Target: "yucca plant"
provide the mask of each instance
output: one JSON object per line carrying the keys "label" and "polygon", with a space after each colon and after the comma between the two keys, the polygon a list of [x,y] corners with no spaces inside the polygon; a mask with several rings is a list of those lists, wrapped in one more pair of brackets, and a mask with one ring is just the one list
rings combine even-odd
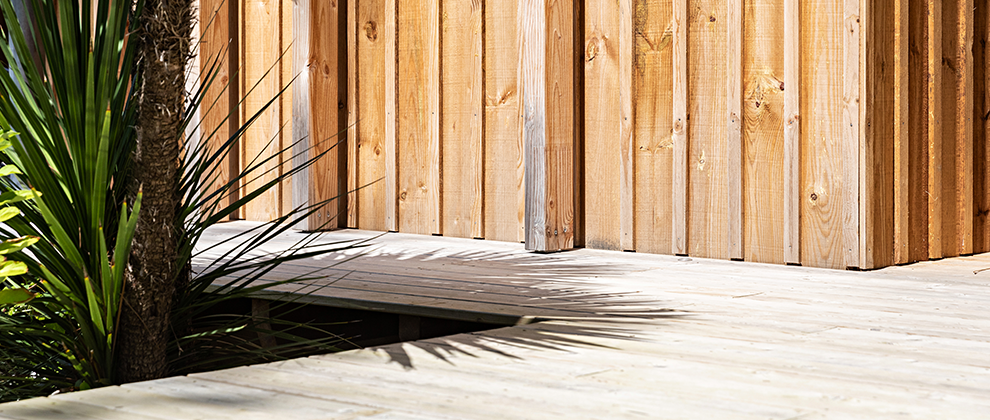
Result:
{"label": "yucca plant", "polygon": [[[6,66],[0,73],[0,118],[11,144],[0,159],[9,168],[0,179],[0,192],[26,198],[0,209],[13,215],[0,227],[0,241],[38,238],[29,251],[11,252],[10,257],[28,270],[5,288],[30,291],[33,299],[6,308],[0,323],[0,382],[0,401],[164,376],[198,367],[218,367],[283,358],[306,351],[329,351],[338,338],[304,339],[293,331],[320,328],[312,325],[291,325],[246,314],[217,315],[212,308],[275,285],[254,283],[282,263],[358,245],[347,243],[313,247],[309,238],[274,256],[253,251],[326,203],[312,203],[234,239],[241,244],[195,277],[190,270],[196,244],[207,228],[225,219],[240,207],[323,156],[315,156],[232,202],[226,199],[246,181],[259,177],[268,160],[290,161],[280,154],[251,164],[225,184],[216,184],[217,169],[236,148],[237,141],[258,115],[222,143],[210,141],[216,130],[205,127],[200,145],[183,145],[183,134],[201,103],[203,91],[215,82],[221,59],[211,60],[201,90],[189,94],[167,90],[184,86],[185,66],[189,58],[190,0],[0,0],[5,26],[0,46]],[[261,346],[247,331],[278,338],[275,346]],[[218,290],[213,284],[227,278]]]}

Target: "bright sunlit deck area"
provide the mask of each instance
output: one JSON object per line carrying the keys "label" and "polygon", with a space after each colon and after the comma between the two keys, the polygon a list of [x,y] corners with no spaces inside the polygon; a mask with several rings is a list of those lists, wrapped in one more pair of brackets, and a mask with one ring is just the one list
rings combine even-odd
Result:
{"label": "bright sunlit deck area", "polygon": [[[320,242],[372,238],[366,248],[290,264],[266,276],[271,282],[300,275],[325,276],[307,287],[281,286],[322,305],[389,312],[403,315],[480,321],[514,326],[274,363],[59,395],[0,406],[2,419],[321,419],[626,418],[836,419],[841,418],[985,418],[990,412],[990,271],[990,255],[984,254],[864,272],[842,271],[589,250],[549,254],[525,253],[521,244],[345,230],[323,234]],[[256,225],[238,221],[215,228],[206,240],[215,241]],[[273,253],[300,239],[301,234],[291,232],[265,248]],[[223,251],[215,248],[197,263],[203,264]]]}

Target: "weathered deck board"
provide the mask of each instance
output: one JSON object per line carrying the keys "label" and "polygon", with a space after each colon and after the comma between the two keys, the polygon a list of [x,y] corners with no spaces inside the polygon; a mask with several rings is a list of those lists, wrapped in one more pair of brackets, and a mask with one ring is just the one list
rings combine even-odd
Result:
{"label": "weathered deck board", "polygon": [[[285,265],[266,279],[276,280],[310,272],[328,277],[309,299],[326,305],[507,323],[516,322],[516,326],[149,382],[0,405],[0,418],[25,419],[63,418],[67,412],[79,418],[337,418],[362,419],[615,418],[773,418],[980,418],[990,411],[990,366],[984,356],[990,352],[990,320],[985,315],[990,293],[990,254],[956,258],[866,272],[842,271],[589,250],[555,254],[527,254],[520,244],[347,230],[323,234],[322,242],[375,238],[358,258],[348,259],[357,250]],[[217,241],[255,225],[237,221],[214,228],[204,240]],[[302,237],[288,232],[260,252],[282,250]],[[221,251],[222,245],[200,256],[197,268]]]}

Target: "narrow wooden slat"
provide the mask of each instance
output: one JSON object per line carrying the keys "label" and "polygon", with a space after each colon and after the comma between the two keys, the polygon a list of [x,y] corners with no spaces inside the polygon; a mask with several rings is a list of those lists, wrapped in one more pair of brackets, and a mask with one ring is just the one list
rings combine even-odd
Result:
{"label": "narrow wooden slat", "polygon": [[926,260],[929,256],[929,201],[938,195],[928,191],[930,142],[932,99],[929,95],[930,78],[929,63],[931,36],[928,22],[929,2],[913,2],[908,10],[908,45],[909,80],[917,81],[908,85],[908,145],[909,154],[908,225],[908,252],[910,261]]}
{"label": "narrow wooden slat", "polygon": [[930,0],[927,4],[926,47],[928,55],[927,73],[928,121],[927,143],[928,151],[928,258],[943,258],[943,183],[942,172],[943,168],[942,115],[942,104],[937,98],[941,98],[942,79],[942,1]]}
{"label": "narrow wooden slat", "polygon": [[673,13],[672,26],[673,38],[672,77],[673,91],[672,106],[673,112],[672,135],[673,150],[672,183],[673,202],[672,229],[672,252],[677,255],[686,255],[688,251],[687,244],[687,223],[688,213],[687,202],[688,180],[688,122],[687,118],[688,92],[687,32],[688,28],[687,0],[673,0]]}
{"label": "narrow wooden slat", "polygon": [[956,215],[958,225],[956,242],[958,254],[968,255],[974,253],[974,194],[974,129],[973,125],[975,92],[974,87],[974,0],[958,0],[958,6],[955,12],[958,16],[959,24],[956,53],[955,57],[957,68],[957,117],[955,122],[957,126],[956,147],[955,154],[957,158],[955,171],[956,194],[957,198]]}
{"label": "narrow wooden slat", "polygon": [[485,176],[484,193],[484,231],[486,239],[519,242],[524,241],[524,223],[525,193],[523,179],[524,175],[520,89],[520,23],[517,17],[521,5],[511,2],[491,1],[485,3],[484,59],[485,97],[484,142]]}
{"label": "narrow wooden slat", "polygon": [[382,35],[385,46],[384,63],[385,105],[384,138],[385,172],[384,176],[385,186],[385,206],[386,228],[390,231],[399,231],[398,212],[398,109],[398,6],[395,0],[384,0],[384,16],[382,28]]}
{"label": "narrow wooden slat", "polygon": [[441,234],[440,147],[440,39],[439,0],[426,0],[418,2],[398,2],[398,83],[397,87],[398,113],[397,139],[398,143],[398,229],[404,232],[426,234]]}
{"label": "narrow wooden slat", "polygon": [[894,124],[894,192],[894,264],[902,264],[910,262],[909,244],[910,240],[909,197],[910,163],[909,118],[909,54],[909,18],[910,0],[894,0],[894,7]]}
{"label": "narrow wooden slat", "polygon": [[672,226],[672,145],[672,49],[673,29],[671,25],[671,0],[646,0],[637,2],[634,16],[635,46],[635,62],[633,91],[635,158],[634,206],[635,210],[634,223],[635,227],[634,246],[637,252],[671,254]]}
{"label": "narrow wooden slat", "polygon": [[743,0],[728,0],[727,5],[726,57],[727,66],[726,70],[727,90],[726,94],[727,120],[727,155],[728,223],[729,235],[728,258],[740,260],[744,259],[743,234],[744,228],[743,173],[742,106],[743,87],[742,78],[743,68],[742,49],[744,33],[743,16]]}
{"label": "narrow wooden slat", "polygon": [[526,205],[526,250],[553,251],[572,248],[574,244],[574,173],[575,105],[574,101],[575,81],[574,43],[575,5],[570,1],[545,2],[541,0],[525,0],[521,5],[520,18],[522,22],[522,79],[523,87]]}
{"label": "narrow wooden slat", "polygon": [[635,119],[633,102],[635,97],[633,78],[634,78],[635,42],[633,7],[634,0],[618,0],[618,6],[619,80],[620,130],[619,134],[620,162],[619,206],[620,210],[620,248],[624,250],[635,250],[635,213],[634,204],[635,186],[634,182],[635,164],[633,153],[635,145],[635,131],[633,126]]}
{"label": "narrow wooden slat", "polygon": [[[277,95],[280,87],[279,55],[281,50],[280,39],[280,2],[276,0],[241,0],[243,13],[242,20],[244,38],[241,71],[241,80],[245,95],[243,104],[242,117],[244,121],[260,114],[243,136],[242,161],[255,168],[248,177],[248,181],[243,187],[245,193],[250,193],[278,176],[278,157],[261,164],[267,159],[276,155],[281,146],[280,135],[281,120],[278,101],[262,111],[266,103]],[[257,221],[270,221],[280,216],[280,188],[276,185],[245,205],[245,219]]]}
{"label": "narrow wooden slat", "polygon": [[990,3],[979,1],[974,3],[974,65],[973,69],[974,81],[974,106],[973,125],[974,147],[973,151],[974,163],[974,178],[973,189],[975,194],[974,207],[974,253],[990,252],[990,201],[990,153],[987,141],[990,136],[990,88],[990,55],[987,48],[990,43]]}
{"label": "narrow wooden slat", "polygon": [[310,123],[309,132],[313,146],[310,156],[324,155],[314,163],[310,172],[310,204],[325,203],[309,220],[311,229],[331,229],[343,226],[346,215],[346,157],[347,137],[341,131],[343,127],[341,104],[346,102],[346,86],[340,86],[346,82],[346,55],[341,54],[347,40],[342,39],[341,14],[347,12],[339,2],[311,1],[309,14],[310,44],[309,55]]}
{"label": "narrow wooden slat", "polygon": [[781,50],[786,38],[792,38],[795,43],[799,40],[798,35],[784,35],[785,18],[781,15],[786,6],[783,0],[755,0],[745,8],[742,24],[746,34],[742,37],[741,77],[742,103],[741,147],[742,183],[743,258],[747,261],[784,264],[784,226],[787,222],[784,211],[785,205],[784,199],[785,183],[784,172],[786,147],[784,133],[786,114],[784,108],[789,89],[796,89],[795,85],[787,85],[784,64],[788,52]]}
{"label": "narrow wooden slat", "polygon": [[[281,48],[279,65],[280,73],[280,89],[282,93],[279,99],[280,120],[281,124],[280,133],[280,149],[283,151],[279,160],[280,168],[280,175],[287,173],[293,168],[292,164],[294,133],[292,126],[293,116],[293,90],[291,85],[294,75],[294,64],[292,46],[294,36],[293,31],[293,12],[294,2],[290,0],[280,0],[280,44]],[[293,192],[292,177],[283,180],[280,186],[280,204],[283,216],[293,210]]]}
{"label": "narrow wooden slat", "polygon": [[443,0],[441,5],[443,14],[441,63],[442,69],[441,132],[443,156],[441,173],[445,175],[442,184],[443,235],[471,238],[483,238],[484,214],[484,146],[483,142],[484,124],[483,35],[482,31],[483,9],[481,1],[470,2],[451,0]]}
{"label": "narrow wooden slat", "polygon": [[[310,0],[294,0],[292,12],[294,35],[292,56],[292,66],[295,79],[292,89],[292,138],[295,143],[293,150],[293,167],[300,167],[310,158],[308,150],[315,141],[310,137],[310,118],[311,114],[310,101],[310,63],[309,59],[310,41]],[[310,187],[310,169],[295,173],[292,180],[292,208],[305,207],[309,205]],[[308,220],[303,220],[294,227],[307,231],[312,226]]]}
{"label": "narrow wooden slat", "polygon": [[622,161],[624,146],[623,120],[621,82],[623,76],[620,61],[623,55],[621,38],[619,1],[593,0],[586,3],[584,53],[585,99],[584,142],[584,200],[584,235],[585,245],[590,248],[617,250],[621,248],[623,168]]}
{"label": "narrow wooden slat", "polygon": [[784,169],[783,173],[784,191],[784,263],[801,264],[800,216],[801,204],[800,179],[801,175],[800,158],[802,149],[801,144],[801,114],[800,110],[801,92],[801,13],[799,0],[784,0],[784,64],[784,87]]}
{"label": "narrow wooden slat", "polygon": [[387,209],[390,198],[394,198],[394,192],[387,192],[387,150],[394,149],[388,145],[385,133],[388,115],[394,116],[394,112],[388,112],[386,108],[386,81],[390,79],[386,73],[388,68],[394,69],[394,59],[386,60],[387,27],[394,28],[394,21],[388,21],[385,0],[351,0],[357,7],[357,65],[356,77],[357,113],[357,135],[356,166],[349,166],[349,172],[357,172],[357,226],[363,229],[382,231],[392,230],[387,223]]}
{"label": "narrow wooden slat", "polygon": [[359,0],[346,0],[347,8],[347,13],[345,17],[347,67],[346,82],[346,118],[347,140],[346,189],[347,193],[346,210],[346,226],[350,228],[357,228],[359,224],[359,204],[357,191],[359,187],[359,131],[357,124],[359,117],[359,100],[358,59],[359,49],[358,16],[357,9]]}
{"label": "narrow wooden slat", "polygon": [[843,107],[841,121],[842,125],[841,156],[842,187],[838,198],[841,203],[842,222],[840,223],[844,260],[844,265],[848,267],[861,267],[859,226],[862,221],[860,214],[860,203],[869,199],[863,195],[868,191],[862,191],[860,182],[862,157],[861,136],[861,124],[862,119],[860,101],[862,95],[861,64],[861,41],[860,0],[843,0],[843,46],[842,101]]}
{"label": "narrow wooden slat", "polygon": [[687,238],[688,254],[698,257],[728,259],[729,234],[726,127],[726,82],[725,65],[712,65],[707,63],[719,63],[725,61],[726,23],[725,1],[718,0],[691,1],[686,23],[688,64],[687,123],[688,137],[687,154]]}
{"label": "narrow wooden slat", "polygon": [[[200,141],[206,141],[209,151],[215,151],[228,140],[231,129],[238,120],[235,113],[231,115],[238,98],[232,95],[237,92],[237,83],[231,83],[230,77],[236,70],[238,63],[236,56],[236,43],[231,36],[236,34],[236,25],[232,35],[229,19],[234,2],[222,0],[202,0],[200,6],[200,28],[199,61],[201,80],[202,84],[211,83],[204,93],[201,109]],[[239,153],[234,152],[218,165],[211,179],[212,186],[204,193],[209,194],[228,182],[239,161]],[[222,200],[222,205],[228,205],[236,200],[235,193]],[[213,66],[215,74],[207,74]],[[212,82],[207,78],[212,76]]]}
{"label": "narrow wooden slat", "polygon": [[878,98],[871,96],[876,93],[872,88],[876,78],[873,72],[878,61],[874,60],[877,38],[873,32],[872,7],[879,2],[867,2],[863,4],[856,3],[858,12],[852,15],[858,24],[858,95],[856,99],[858,115],[858,132],[857,149],[858,159],[856,163],[858,193],[855,200],[857,207],[857,258],[855,267],[863,269],[872,268],[872,252],[874,241],[875,222],[873,218],[876,205],[875,200],[879,199],[873,188],[876,179],[873,147],[875,140],[874,135],[877,131],[876,126],[881,122],[873,118],[878,114],[876,109]]}
{"label": "narrow wooden slat", "polygon": [[939,163],[941,182],[941,198],[944,202],[941,206],[941,257],[950,257],[959,255],[958,239],[960,232],[959,207],[962,203],[957,182],[957,165],[960,160],[956,150],[962,134],[959,129],[960,105],[966,101],[965,94],[958,91],[962,74],[962,65],[959,61],[961,18],[959,12],[960,0],[942,0],[940,4],[941,10],[941,19],[934,22],[941,31],[941,45],[942,53],[939,67],[941,74],[940,78],[941,82],[935,96],[941,111],[940,140],[937,146],[940,150],[941,156]]}

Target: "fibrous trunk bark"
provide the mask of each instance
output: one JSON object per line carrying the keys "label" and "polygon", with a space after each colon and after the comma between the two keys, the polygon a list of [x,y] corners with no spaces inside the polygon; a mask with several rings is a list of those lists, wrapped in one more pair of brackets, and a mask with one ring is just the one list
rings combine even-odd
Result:
{"label": "fibrous trunk bark", "polygon": [[139,20],[136,43],[139,76],[136,81],[138,112],[136,131],[138,144],[135,154],[135,182],[143,193],[143,200],[126,275],[123,307],[115,356],[117,383],[123,383],[159,378],[167,373],[166,351],[171,332],[169,321],[177,285],[186,283],[177,277],[189,273],[176,265],[180,223],[176,220],[179,200],[177,187],[180,152],[182,147],[181,126],[184,105],[185,69],[189,58],[192,21],[191,0],[145,0],[144,10]]}

